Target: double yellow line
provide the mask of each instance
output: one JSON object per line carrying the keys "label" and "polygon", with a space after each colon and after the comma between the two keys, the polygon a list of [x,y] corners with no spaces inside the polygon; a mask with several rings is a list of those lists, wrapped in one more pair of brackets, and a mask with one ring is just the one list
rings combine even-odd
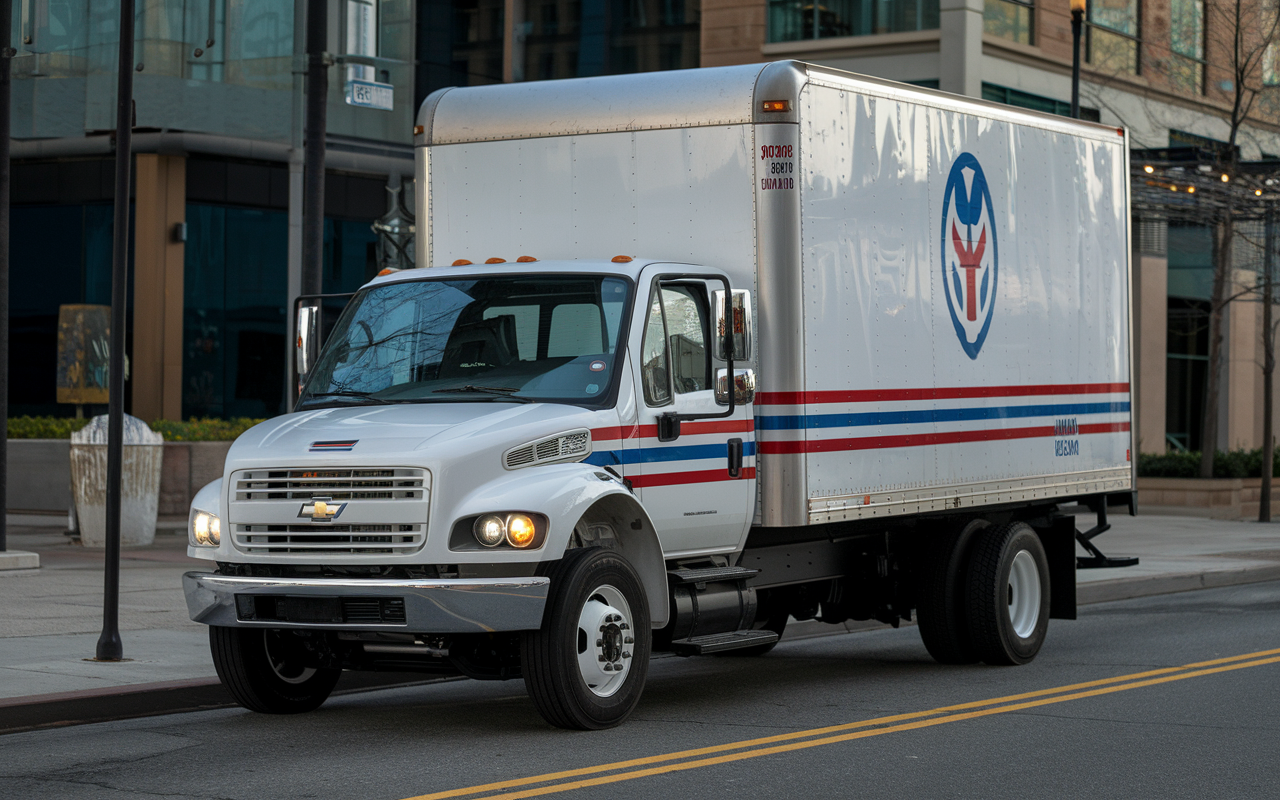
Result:
{"label": "double yellow line", "polygon": [[1280,662],[1280,648],[1130,674],[991,699],[736,742],[486,784],[417,796],[407,800],[438,800],[467,797],[471,800],[513,800],[574,790],[759,757],[995,715],[1214,674]]}

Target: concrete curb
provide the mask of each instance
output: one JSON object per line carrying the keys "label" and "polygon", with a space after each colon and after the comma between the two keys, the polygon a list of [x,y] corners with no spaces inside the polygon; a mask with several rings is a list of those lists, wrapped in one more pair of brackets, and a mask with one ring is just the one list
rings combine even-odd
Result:
{"label": "concrete curb", "polygon": [[[0,735],[40,729],[229,707],[236,705],[215,677],[188,680],[138,684],[70,692],[0,699]],[[1077,586],[1077,604],[1082,606],[1127,599],[1280,580],[1280,564],[1246,568],[1086,582]],[[456,677],[425,677],[415,674],[344,672],[337,695],[463,679]],[[891,627],[873,620],[828,624],[813,619],[789,624],[783,642],[881,629]],[[901,627],[915,626],[910,621]]]}

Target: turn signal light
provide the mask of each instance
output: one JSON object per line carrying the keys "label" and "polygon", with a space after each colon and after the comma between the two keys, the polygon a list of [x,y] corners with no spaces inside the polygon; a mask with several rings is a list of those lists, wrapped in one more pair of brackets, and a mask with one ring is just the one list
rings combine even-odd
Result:
{"label": "turn signal light", "polygon": [[768,100],[763,102],[762,107],[763,112],[785,112],[789,111],[789,100]]}
{"label": "turn signal light", "polygon": [[521,548],[527,547],[533,543],[536,535],[535,527],[531,518],[522,514],[512,514],[507,518],[506,533],[507,542],[514,547]]}

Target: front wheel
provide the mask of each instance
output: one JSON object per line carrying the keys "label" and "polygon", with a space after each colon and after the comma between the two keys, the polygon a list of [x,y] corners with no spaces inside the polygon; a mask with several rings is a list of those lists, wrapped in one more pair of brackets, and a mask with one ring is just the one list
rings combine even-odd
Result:
{"label": "front wheel", "polygon": [[982,531],[975,542],[970,564],[966,595],[969,630],[975,654],[983,661],[992,665],[1014,665],[1028,663],[1036,656],[1046,637],[1050,607],[1050,587],[1047,557],[1039,538],[1027,523],[1016,522],[998,528]]}
{"label": "front wheel", "polygon": [[296,633],[289,631],[210,626],[210,647],[216,671],[222,683],[241,706],[260,713],[281,714],[303,713],[319,707],[330,695],[341,674],[339,669],[313,667],[303,641]]}
{"label": "front wheel", "polygon": [[620,724],[636,707],[645,683],[651,644],[650,620],[647,602],[639,577],[626,559],[613,551],[595,548],[569,551],[551,571],[551,591],[542,629],[522,634],[521,661],[525,684],[537,710],[550,724],[567,729],[599,730]]}

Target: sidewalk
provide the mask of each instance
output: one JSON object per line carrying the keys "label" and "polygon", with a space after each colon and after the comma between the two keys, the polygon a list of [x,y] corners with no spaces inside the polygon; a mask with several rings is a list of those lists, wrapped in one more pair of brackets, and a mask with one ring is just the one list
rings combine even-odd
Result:
{"label": "sidewalk", "polygon": [[[183,571],[209,568],[209,562],[187,558],[185,531],[172,528],[158,532],[154,546],[123,550],[121,566],[120,627],[127,661],[119,663],[92,662],[101,625],[102,553],[75,545],[58,527],[33,527],[34,519],[11,520],[10,547],[40,553],[41,568],[0,573],[0,710],[83,699],[200,689],[218,684],[208,650],[206,627],[189,621],[180,580]],[[1078,600],[1082,604],[1195,589],[1280,579],[1280,526],[1189,517],[1112,516],[1113,529],[1094,541],[1108,556],[1139,555],[1140,566],[1118,569],[1085,570],[1078,573]],[[829,624],[793,622],[785,639],[881,627],[878,623]],[[187,703],[221,702],[222,694],[187,694]]]}

